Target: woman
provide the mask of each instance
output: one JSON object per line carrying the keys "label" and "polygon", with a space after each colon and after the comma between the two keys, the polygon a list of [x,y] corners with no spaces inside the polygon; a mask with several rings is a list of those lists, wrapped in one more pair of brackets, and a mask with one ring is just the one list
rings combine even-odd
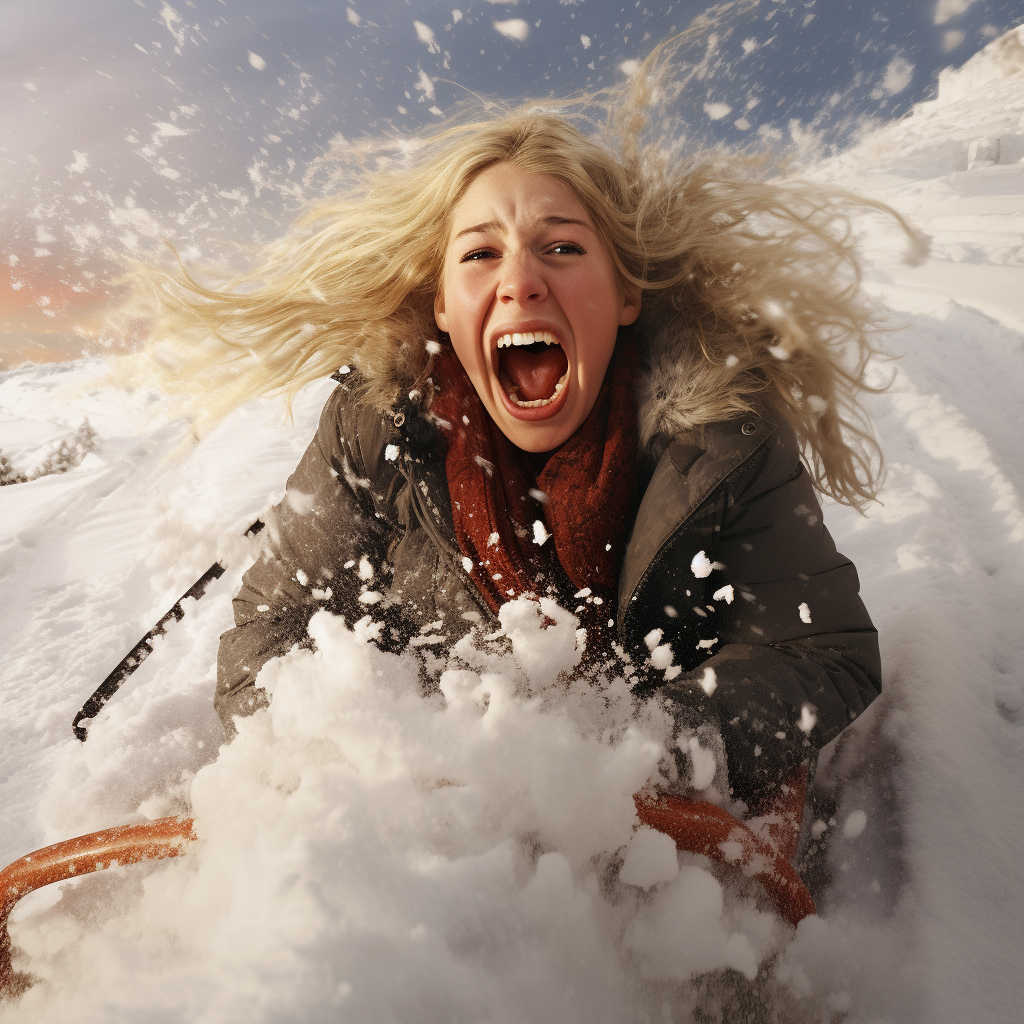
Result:
{"label": "woman", "polygon": [[344,364],[315,436],[268,523],[269,548],[248,572],[234,605],[236,626],[222,637],[215,701],[226,730],[264,703],[255,678],[265,661],[307,641],[308,618],[321,607],[359,622],[387,649],[430,652],[473,631],[493,633],[501,603],[524,594],[553,595],[582,619],[591,664],[617,664],[640,694],[666,698],[682,730],[709,721],[722,730],[733,796],[751,805],[861,713],[881,689],[877,635],[858,595],[858,574],[824,529],[814,487],[853,505],[871,498],[876,481],[856,401],[869,349],[843,198],[809,186],[770,185],[709,164],[679,170],[628,138],[619,159],[557,115],[522,111],[441,131],[411,168],[373,173],[362,191],[320,206],[308,220],[314,227],[280,247],[241,287],[205,290],[189,278],[150,277],[159,300],[158,338],[204,337],[202,349],[169,341],[160,358],[176,377],[220,372],[221,411],[254,393],[295,388]]}

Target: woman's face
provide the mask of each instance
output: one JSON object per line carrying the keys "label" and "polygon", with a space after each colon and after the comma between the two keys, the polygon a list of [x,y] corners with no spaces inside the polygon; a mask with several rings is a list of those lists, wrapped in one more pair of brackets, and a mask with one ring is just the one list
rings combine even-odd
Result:
{"label": "woman's face", "polygon": [[435,322],[445,331],[487,411],[507,437],[520,448],[532,452],[547,452],[571,437],[593,408],[613,352],[619,326],[632,323],[640,313],[639,295],[623,287],[610,254],[585,208],[557,177],[527,171],[511,163],[499,163],[478,174],[454,209],[440,291],[435,300]]}

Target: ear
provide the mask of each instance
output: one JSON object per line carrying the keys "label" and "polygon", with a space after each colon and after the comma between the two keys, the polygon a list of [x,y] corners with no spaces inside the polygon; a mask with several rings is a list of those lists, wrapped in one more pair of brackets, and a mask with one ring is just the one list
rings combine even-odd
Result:
{"label": "ear", "polygon": [[626,282],[623,287],[623,294],[618,323],[621,327],[633,324],[639,316],[641,309],[641,290],[633,284]]}
{"label": "ear", "polygon": [[435,321],[439,329],[443,332],[448,333],[448,320],[445,311],[445,306],[443,290],[443,286],[437,293],[434,300],[434,313]]}

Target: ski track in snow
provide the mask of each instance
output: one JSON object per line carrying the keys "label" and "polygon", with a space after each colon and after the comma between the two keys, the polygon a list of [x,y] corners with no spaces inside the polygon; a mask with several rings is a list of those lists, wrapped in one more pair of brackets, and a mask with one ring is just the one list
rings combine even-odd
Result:
{"label": "ski track in snow", "polygon": [[[256,403],[230,418],[182,464],[164,462],[177,439],[175,424],[146,423],[156,400],[91,389],[69,398],[59,387],[89,381],[95,364],[31,367],[0,376],[0,447],[14,461],[32,457],[87,417],[99,433],[97,450],[70,472],[0,489],[0,625],[6,646],[0,670],[0,863],[52,841],[116,823],[193,808],[208,845],[198,870],[183,863],[107,873],[39,892],[19,905],[12,930],[32,969],[50,981],[0,1012],[0,1020],[39,1020],[75,1005],[88,1020],[141,1020],[171,992],[178,1016],[196,1020],[285,1019],[300,1006],[310,1019],[347,1010],[356,1021],[421,1012],[420,1019],[566,1020],[685,1019],[701,995],[686,973],[778,957],[766,999],[785,1020],[977,1022],[1010,1020],[1024,1003],[1020,966],[1024,951],[1024,807],[1024,287],[1024,69],[988,79],[976,57],[973,92],[928,105],[810,173],[894,204],[934,236],[932,257],[911,269],[883,248],[872,254],[868,285],[890,309],[885,348],[902,358],[876,367],[894,386],[868,401],[890,467],[884,494],[866,517],[833,505],[825,516],[839,547],[854,560],[883,645],[884,696],[822,756],[812,808],[828,838],[827,853],[809,867],[822,916],[781,937],[739,895],[727,893],[724,913],[701,867],[681,858],[681,873],[643,899],[620,881],[616,901],[600,898],[589,858],[613,847],[624,817],[561,835],[541,770],[569,771],[541,746],[531,752],[539,776],[521,792],[495,767],[468,804],[448,781],[426,798],[411,780],[441,769],[405,730],[455,728],[454,709],[429,719],[403,696],[400,665],[371,658],[364,669],[393,676],[385,698],[342,676],[349,704],[333,706],[327,679],[314,718],[296,683],[326,671],[296,657],[278,671],[272,744],[263,717],[215,761],[221,734],[210,703],[218,636],[230,623],[230,598],[257,545],[237,538],[276,497],[310,437],[330,383],[306,389],[289,426],[270,403]],[[466,752],[452,731],[437,758],[444,771],[485,774],[472,750],[511,750],[534,730],[554,730],[612,790],[648,762],[639,737],[620,756],[580,738],[604,716],[578,694],[579,733],[557,733],[555,714],[516,704],[494,679],[514,670],[496,662],[462,678],[449,701],[465,718]],[[70,736],[72,714],[139,637],[217,556],[229,557],[231,569],[165,638],[97,720],[84,747]],[[350,754],[363,773],[357,785],[325,752],[376,730],[396,746]],[[273,936],[261,932],[260,914],[236,894],[231,867],[280,915]],[[1003,163],[967,169],[968,144],[979,136],[1003,138]],[[507,811],[550,852],[531,861],[499,820]],[[358,663],[361,649],[324,627],[324,646]],[[679,915],[699,923],[710,952],[690,948]],[[569,774],[559,783],[583,802],[595,798],[586,778]],[[491,733],[477,731],[469,709],[485,690]],[[432,834],[427,800],[454,823],[449,837]],[[392,821],[371,806],[377,799],[403,811]],[[399,986],[377,963],[382,956],[404,974]],[[234,970],[239,976],[215,999],[218,977]],[[367,833],[349,835],[345,812]],[[655,969],[668,947],[675,965]]]}

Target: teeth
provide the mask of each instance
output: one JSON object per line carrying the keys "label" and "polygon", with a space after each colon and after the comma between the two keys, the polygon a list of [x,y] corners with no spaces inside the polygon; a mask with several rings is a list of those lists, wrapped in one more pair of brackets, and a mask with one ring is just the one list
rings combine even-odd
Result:
{"label": "teeth", "polygon": [[525,346],[540,342],[550,345],[558,343],[554,335],[546,331],[503,334],[498,338],[497,345],[499,349],[516,346]]}
{"label": "teeth", "polygon": [[559,379],[554,392],[549,398],[530,401],[522,401],[517,398],[517,388],[513,386],[508,396],[517,407],[525,409],[542,407],[551,404],[559,397],[565,386],[569,376],[569,370],[567,369],[566,373]]}

